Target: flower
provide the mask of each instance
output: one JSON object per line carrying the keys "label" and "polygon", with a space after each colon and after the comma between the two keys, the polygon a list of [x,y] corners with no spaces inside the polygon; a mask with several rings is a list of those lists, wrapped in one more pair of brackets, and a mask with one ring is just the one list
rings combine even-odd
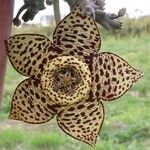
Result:
{"label": "flower", "polygon": [[28,77],[28,78],[21,82],[16,89],[13,96],[11,110],[9,118],[35,124],[38,124],[46,122],[50,120],[56,115],[57,121],[59,126],[64,132],[73,137],[94,146],[103,123],[104,117],[104,107],[102,101],[111,101],[123,95],[143,74],[129,65],[126,61],[114,54],[106,52],[98,52],[100,48],[101,42],[99,31],[94,20],[88,16],[83,16],[79,8],[77,6],[68,16],[59,23],[54,32],[53,39],[53,43],[45,36],[37,34],[23,34],[15,35],[6,40],[6,47],[8,56],[15,69],[21,74]]}

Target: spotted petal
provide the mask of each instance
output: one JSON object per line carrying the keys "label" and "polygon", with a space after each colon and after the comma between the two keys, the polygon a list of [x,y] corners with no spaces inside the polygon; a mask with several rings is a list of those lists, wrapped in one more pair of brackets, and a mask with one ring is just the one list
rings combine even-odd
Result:
{"label": "spotted petal", "polygon": [[48,38],[42,35],[34,34],[18,34],[20,35],[15,35],[6,40],[6,48],[8,56],[12,64],[17,71],[22,74],[26,76],[31,76],[36,74],[38,72],[36,71],[42,72],[44,63],[47,63],[47,60],[50,60],[56,57],[63,51],[53,45]]}
{"label": "spotted petal", "polygon": [[105,52],[97,54],[97,57],[94,58],[92,66],[92,82],[93,87],[92,88],[94,97],[103,99],[104,100],[112,100],[117,98],[123,95],[126,91],[130,89],[130,88],[137,80],[143,76],[143,73],[137,70],[132,67],[124,60],[118,56],[114,54]]}
{"label": "spotted petal", "polygon": [[98,100],[87,99],[89,100],[79,102],[69,106],[60,112],[58,113],[57,120],[58,124],[63,131],[69,135],[79,140],[89,144],[92,146],[95,146],[96,140],[103,123],[104,115],[104,108],[102,103],[97,101]]}
{"label": "spotted petal", "polygon": [[83,16],[81,11],[79,7],[76,7],[71,13],[60,22],[56,28],[53,36],[53,40],[54,44],[59,45],[61,49],[63,49],[65,50],[67,54],[80,56],[87,55],[92,52],[97,52],[100,48],[101,43],[100,36],[98,29],[95,22],[91,17],[87,16]]}
{"label": "spotted petal", "polygon": [[53,101],[52,103],[52,100],[47,98],[43,93],[40,87],[40,84],[38,80],[26,79],[17,87],[13,96],[11,110],[9,117],[11,119],[19,120],[22,121],[35,124],[43,123],[48,121],[52,119],[56,113],[59,108],[60,108],[59,105],[55,105]]}

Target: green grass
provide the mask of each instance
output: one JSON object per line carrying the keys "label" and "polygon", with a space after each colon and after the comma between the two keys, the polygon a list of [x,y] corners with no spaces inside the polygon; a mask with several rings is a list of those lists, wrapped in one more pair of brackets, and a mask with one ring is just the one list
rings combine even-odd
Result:
{"label": "green grass", "polygon": [[0,149],[4,148],[9,149],[14,149],[16,146],[24,141],[24,132],[23,132],[20,130],[15,130],[15,131],[11,129],[7,129],[0,131]]}
{"label": "green grass", "polygon": [[[95,150],[149,150],[150,148],[150,94],[150,42],[149,35],[142,35],[138,37],[131,37],[131,36],[122,38],[106,37],[102,39],[102,46],[101,51],[107,51],[112,52],[120,56],[125,59],[133,66],[138,69],[142,70],[145,74],[143,78],[136,83],[124,96],[115,101],[109,102],[104,102],[105,110],[106,114],[104,124],[99,137]],[[18,122],[13,123],[13,126],[7,119],[10,110],[11,98],[15,89],[15,88],[20,81],[24,78],[14,70],[10,64],[8,66],[5,84],[5,88],[4,99],[0,112],[0,150],[66,150],[92,150],[94,149],[85,144],[77,141],[68,136],[64,133],[59,130],[56,123],[51,121],[47,124],[34,126],[28,125],[24,123],[20,123],[18,127]]]}
{"label": "green grass", "polygon": [[35,132],[37,133],[32,134],[32,132],[25,132],[25,130],[21,129],[18,130],[18,129],[14,131],[13,129],[7,129],[0,131],[0,150],[1,148],[10,149],[17,149],[18,146],[23,146],[25,150],[26,149],[32,149],[30,150],[37,149],[48,149],[46,148],[50,147],[55,150],[56,150],[61,147],[65,145],[68,141],[68,140],[64,135],[64,137],[52,132],[48,133],[41,133]]}
{"label": "green grass", "polygon": [[63,146],[67,143],[67,140],[65,136],[64,137],[59,135],[56,133],[38,133],[34,135],[30,138],[29,143],[29,145],[31,145],[36,148],[42,149],[43,148],[52,147],[56,149]]}

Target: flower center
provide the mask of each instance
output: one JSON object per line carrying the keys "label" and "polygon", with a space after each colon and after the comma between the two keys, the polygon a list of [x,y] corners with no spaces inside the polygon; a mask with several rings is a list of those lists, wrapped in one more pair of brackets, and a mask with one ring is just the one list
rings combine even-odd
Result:
{"label": "flower center", "polygon": [[79,101],[83,100],[83,99],[88,97],[88,94],[90,90],[91,86],[91,75],[88,67],[87,64],[77,58],[76,58],[72,56],[62,56],[54,59],[48,64],[45,67],[45,69],[41,77],[41,83],[42,89],[46,96],[47,96],[57,104],[62,105],[72,104]]}
{"label": "flower center", "polygon": [[78,71],[74,69],[69,67],[64,67],[66,68],[62,68],[54,73],[53,78],[54,76],[53,83],[53,90],[58,93],[66,94],[70,95],[70,96],[74,94],[75,90],[78,88],[79,84],[81,81],[81,76],[76,72]]}

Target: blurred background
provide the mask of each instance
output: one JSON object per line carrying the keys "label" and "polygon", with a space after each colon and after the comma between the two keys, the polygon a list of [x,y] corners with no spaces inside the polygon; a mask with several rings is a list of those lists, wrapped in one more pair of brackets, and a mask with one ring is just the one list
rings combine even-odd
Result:
{"label": "blurred background", "polygon": [[[112,52],[120,56],[129,62],[134,67],[144,72],[144,77],[137,82],[124,96],[112,102],[104,102],[105,110],[105,119],[95,150],[150,150],[150,8],[149,10],[150,2],[146,0],[115,0],[115,4],[113,0],[106,0],[106,10],[116,12],[122,7],[127,7],[127,15],[121,20],[124,22],[122,31],[107,31],[98,25],[102,39],[102,46],[100,51]],[[73,139],[62,132],[57,125],[55,119],[47,123],[40,125],[31,125],[17,121],[7,120],[10,109],[12,95],[16,87],[24,78],[13,69],[8,61],[7,73],[5,83],[4,95],[2,105],[0,109],[0,150],[91,150],[94,149],[83,143]],[[12,31],[12,35],[20,33],[37,33],[45,35],[51,39],[55,26],[52,7],[48,7],[45,11],[39,13],[33,21],[26,24],[25,23],[20,27],[13,27]],[[66,3],[61,0],[61,10],[62,18],[69,13],[69,8]],[[14,16],[23,3],[24,2],[16,0]]]}

